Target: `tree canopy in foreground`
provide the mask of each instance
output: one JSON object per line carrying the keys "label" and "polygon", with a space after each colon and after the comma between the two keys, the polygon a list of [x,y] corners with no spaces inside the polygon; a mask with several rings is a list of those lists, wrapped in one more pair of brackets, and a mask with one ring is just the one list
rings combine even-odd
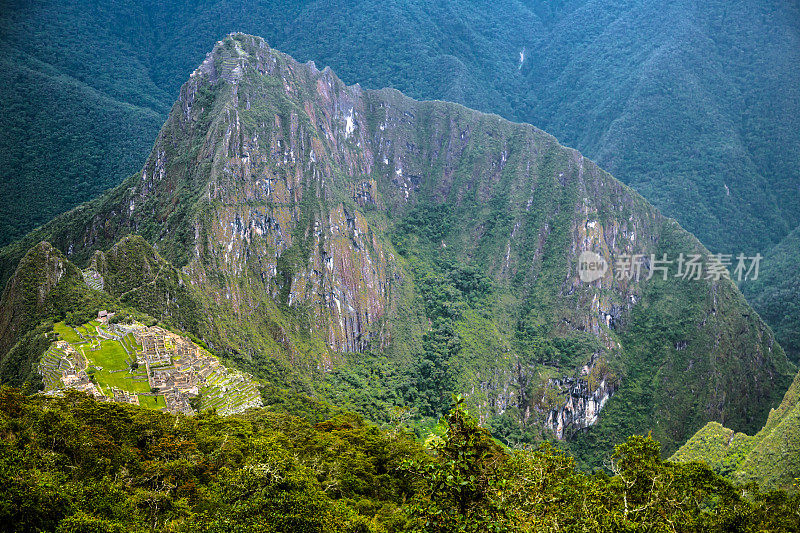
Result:
{"label": "tree canopy in foreground", "polygon": [[546,445],[538,449],[510,450],[497,443],[458,402],[442,420],[441,430],[422,445],[400,427],[378,428],[355,416],[303,399],[285,397],[280,403],[230,418],[207,413],[196,417],[176,416],[123,404],[99,403],[82,393],[70,392],[63,397],[26,396],[17,389],[5,387],[0,390],[0,528],[18,531],[261,531],[444,532],[531,531],[788,531],[800,529],[800,497],[782,492],[761,493],[756,486],[735,486],[701,463],[679,464],[661,461],[659,444],[648,436],[631,436],[608,460],[608,472],[585,473],[577,470],[571,457]]}

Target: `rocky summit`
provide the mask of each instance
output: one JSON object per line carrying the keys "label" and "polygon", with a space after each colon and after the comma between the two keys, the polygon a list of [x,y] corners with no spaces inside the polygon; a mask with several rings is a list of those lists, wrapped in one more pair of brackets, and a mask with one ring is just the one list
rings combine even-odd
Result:
{"label": "rocky summit", "polygon": [[[410,418],[423,426],[443,413],[454,393],[461,394],[493,433],[511,444],[550,436],[565,440],[583,462],[597,464],[602,453],[631,433],[652,431],[669,453],[711,419],[744,433],[758,431],[791,382],[795,370],[767,327],[745,301],[722,264],[692,236],[598,166],[536,128],[440,101],[415,101],[392,89],[370,90],[345,85],[330,69],[296,62],[257,37],[233,33],[218,43],[186,82],[142,170],[102,196],[63,215],[0,251],[0,279],[6,284],[0,315],[4,375],[29,372],[6,361],[37,361],[29,332],[60,305],[43,305],[61,279],[74,285],[76,307],[101,298],[105,307],[126,306],[195,336],[211,349],[257,377],[351,406],[377,420],[388,419],[393,409],[411,406]],[[606,266],[588,281],[579,271],[579,255],[591,250]],[[688,257],[703,268],[695,274],[685,270]]]}

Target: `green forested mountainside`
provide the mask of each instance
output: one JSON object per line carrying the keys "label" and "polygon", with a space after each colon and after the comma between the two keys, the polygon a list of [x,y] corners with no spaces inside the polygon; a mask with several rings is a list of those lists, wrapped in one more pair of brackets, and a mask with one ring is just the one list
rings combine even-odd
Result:
{"label": "green forested mountainside", "polygon": [[[0,140],[0,226],[0,242],[5,244],[23,236],[32,228],[116,185],[134,169],[140,167],[168,108],[163,102],[151,107],[133,104],[122,96],[112,94],[73,76],[39,58],[20,51],[4,43],[0,45],[0,66],[6,74],[0,81],[0,91],[3,96],[0,124],[4,133]],[[114,57],[113,53],[94,52],[100,57]]]}
{"label": "green forested mountainside", "polygon": [[201,2],[64,2],[4,0],[0,22],[5,72],[2,89],[4,98],[3,182],[1,244],[7,243],[61,211],[86,200],[135,172],[182,82],[214,42],[232,30],[264,35],[268,43],[297,57],[333,67],[345,81],[373,88],[392,86],[413,97],[446,99],[534,124],[586,154],[682,224],[712,250],[731,253],[765,251],[800,223],[798,171],[800,164],[800,14],[796,3],[777,1],[656,2],[651,0],[621,3],[569,0],[558,2],[433,2],[413,0],[394,2],[251,2],[243,0],[208,0]]}
{"label": "green forested mountainside", "polygon": [[714,252],[763,252],[794,228],[800,214],[800,142],[800,112],[800,66],[800,11],[796,2],[680,2],[653,2],[584,2],[557,21],[523,70],[532,109],[519,115],[556,136],[561,142],[578,148],[679,222]]}
{"label": "green forested mountainside", "polygon": [[739,483],[754,482],[768,489],[796,489],[800,474],[800,374],[798,374],[779,407],[771,412],[764,428],[753,436],[735,432],[715,422],[711,422],[691,438],[670,459],[678,462],[701,461],[712,467],[714,471]]}
{"label": "green forested mountainside", "polygon": [[702,464],[678,464],[661,461],[658,443],[649,437],[633,437],[610,454],[611,473],[584,474],[576,470],[572,458],[551,448],[510,450],[498,445],[459,403],[442,420],[440,428],[423,446],[400,425],[378,427],[364,422],[360,417],[308,399],[279,392],[268,397],[268,407],[227,418],[208,413],[195,417],[177,416],[122,404],[99,403],[79,392],[69,392],[62,398],[28,396],[5,386],[0,391],[0,531],[115,532],[163,531],[180,532],[263,532],[331,531],[350,532],[526,532],[580,530],[792,531],[800,527],[796,510],[800,496],[735,486]]}
{"label": "green forested mountainside", "polygon": [[[500,438],[509,443],[565,439],[583,464],[601,465],[603,453],[630,434],[652,430],[668,454],[709,420],[720,420],[740,431],[757,432],[796,372],[768,329],[728,279],[677,277],[679,264],[672,264],[665,280],[646,262],[639,278],[621,276],[620,259],[627,255],[712,258],[698,240],[589,160],[539,130],[449,103],[414,101],[393,90],[372,91],[346,85],[329,70],[298,63],[255,37],[234,33],[219,43],[186,82],[142,170],[108,193],[56,219],[0,252],[0,279],[10,279],[0,314],[9,325],[21,320],[12,302],[38,294],[16,290],[22,279],[52,279],[50,264],[29,260],[39,249],[59,249],[59,261],[91,268],[107,281],[103,294],[190,334],[257,377],[307,391],[383,420],[405,407],[417,430],[433,425],[458,391]],[[584,284],[577,275],[576,258],[583,248],[600,254],[611,267],[600,279]],[[31,355],[24,342],[13,353]],[[46,273],[28,274],[41,265]],[[14,341],[27,333],[18,328]]]}
{"label": "green forested mountainside", "polygon": [[765,255],[757,280],[743,282],[740,286],[743,293],[754,308],[772,328],[778,341],[792,360],[800,362],[800,227],[798,227]]}
{"label": "green forested mountainside", "polygon": [[[4,382],[19,384],[33,375],[38,358],[46,347],[36,354],[26,345],[41,332],[32,333],[42,320],[53,317],[66,317],[67,313],[74,314],[77,309],[86,321],[96,316],[96,310],[111,301],[108,295],[91,290],[84,282],[80,269],[70,262],[57,250],[47,243],[41,243],[30,250],[19,264],[14,277],[5,287],[0,308],[0,353],[4,354],[0,362]],[[22,345],[16,346],[22,337],[29,340]]]}

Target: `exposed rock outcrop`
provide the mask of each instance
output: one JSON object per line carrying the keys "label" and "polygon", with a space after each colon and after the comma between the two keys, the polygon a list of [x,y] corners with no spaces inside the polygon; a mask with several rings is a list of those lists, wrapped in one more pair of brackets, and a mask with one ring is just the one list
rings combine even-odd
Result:
{"label": "exposed rock outcrop", "polygon": [[545,422],[545,427],[552,431],[557,438],[561,439],[576,431],[595,425],[599,420],[600,412],[614,392],[614,387],[605,380],[601,381],[593,391],[585,379],[568,377],[563,379],[554,379],[548,384],[557,388],[559,392],[565,395],[566,399],[564,404],[550,411]]}
{"label": "exposed rock outcrop", "polygon": [[[669,281],[661,281],[650,258],[682,254],[710,257],[698,241],[596,165],[538,129],[442,102],[416,102],[392,90],[373,91],[346,85],[329,70],[298,63],[255,37],[233,33],[218,44],[183,87],[142,171],[100,199],[51,222],[34,235],[48,239],[78,264],[91,267],[103,277],[105,290],[160,317],[183,320],[186,328],[239,358],[279,360],[299,373],[333,369],[340,352],[386,351],[395,355],[397,365],[409,365],[421,349],[416,345],[396,355],[398,327],[426,332],[433,322],[414,310],[423,307],[411,256],[401,257],[395,241],[405,238],[401,222],[418,208],[446,207],[447,220],[426,220],[436,233],[435,251],[424,251],[430,263],[442,258],[478,269],[492,280],[493,302],[457,323],[460,343],[445,366],[455,374],[453,381],[489,418],[515,406],[527,418],[540,401],[526,391],[537,378],[561,391],[560,403],[546,414],[547,424],[559,437],[594,424],[617,402],[639,401],[640,387],[622,388],[628,379],[652,388],[653,419],[662,418],[659,437],[672,440],[691,433],[707,418],[731,420],[740,428],[758,425],[793,373],[771,334],[728,279],[682,280],[669,271]],[[566,345],[557,361],[532,346],[517,349],[525,327],[537,338],[597,340],[589,355]],[[602,275],[591,282],[581,280],[576,262],[582,251],[592,251],[609,265]],[[633,273],[621,259],[639,256]],[[601,359],[611,369],[596,380]],[[136,265],[129,275],[115,276],[127,264]]]}

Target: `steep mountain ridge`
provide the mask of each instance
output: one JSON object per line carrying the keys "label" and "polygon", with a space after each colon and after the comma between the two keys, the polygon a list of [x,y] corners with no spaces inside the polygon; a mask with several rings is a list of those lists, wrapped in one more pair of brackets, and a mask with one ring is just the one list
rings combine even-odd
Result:
{"label": "steep mountain ridge", "polygon": [[18,264],[15,274],[5,286],[0,311],[0,354],[6,355],[19,338],[38,323],[39,318],[78,304],[85,291],[73,290],[84,285],[80,269],[65,258],[63,254],[46,242],[42,242],[32,248]]}
{"label": "steep mountain ridge", "polygon": [[[354,372],[373,372],[376,354],[388,355],[394,378],[369,384],[372,395],[392,398],[389,405],[427,405],[423,417],[439,414],[453,392],[462,392],[505,439],[523,427],[528,438],[545,427],[591,454],[636,431],[652,429],[668,451],[711,418],[744,430],[756,430],[789,382],[794,371],[767,328],[728,279],[678,277],[678,255],[696,254],[706,262],[714,260],[696,239],[590,161],[534,127],[471,111],[457,104],[414,101],[391,89],[372,91],[346,85],[329,70],[298,63],[255,37],[234,33],[219,43],[183,87],[142,171],[102,197],[60,217],[0,252],[0,272],[5,280],[30,245],[44,239],[109,282],[107,291],[157,317],[167,317],[261,375],[282,380],[289,372],[312,389],[355,359]],[[577,257],[586,249],[596,252],[611,266],[603,276],[587,284],[578,277]],[[651,261],[666,255],[675,260],[662,280]],[[621,264],[631,255],[641,256],[641,279]],[[333,391],[352,398],[353,390]]]}
{"label": "steep mountain ridge", "polygon": [[739,483],[756,482],[762,487],[770,489],[796,490],[800,471],[800,374],[798,374],[778,407],[770,412],[767,422],[759,432],[752,436],[735,432],[715,422],[710,423],[696,433],[672,456],[671,460],[680,462],[699,461],[707,463],[717,472],[726,476]]}
{"label": "steep mountain ridge", "polygon": [[[392,86],[415,98],[441,98],[537,125],[592,158],[694,234],[714,252],[765,254],[800,223],[798,176],[799,163],[800,11],[794,2],[748,0],[662,3],[649,0],[621,3],[574,0],[560,1],[436,2],[409,0],[388,3],[303,1],[290,4],[275,1],[213,0],[202,2],[59,2],[40,0],[36,2],[6,2],[0,12],[0,47],[5,75],[0,83],[5,113],[0,115],[0,204],[0,246],[20,238],[33,227],[119,183],[140,166],[182,82],[207,51],[208,44],[234,29],[260,35],[295,57],[331,65],[347,83],[358,81],[370,88]],[[787,277],[744,291],[784,342],[794,342],[798,329],[782,310],[794,307]]]}

